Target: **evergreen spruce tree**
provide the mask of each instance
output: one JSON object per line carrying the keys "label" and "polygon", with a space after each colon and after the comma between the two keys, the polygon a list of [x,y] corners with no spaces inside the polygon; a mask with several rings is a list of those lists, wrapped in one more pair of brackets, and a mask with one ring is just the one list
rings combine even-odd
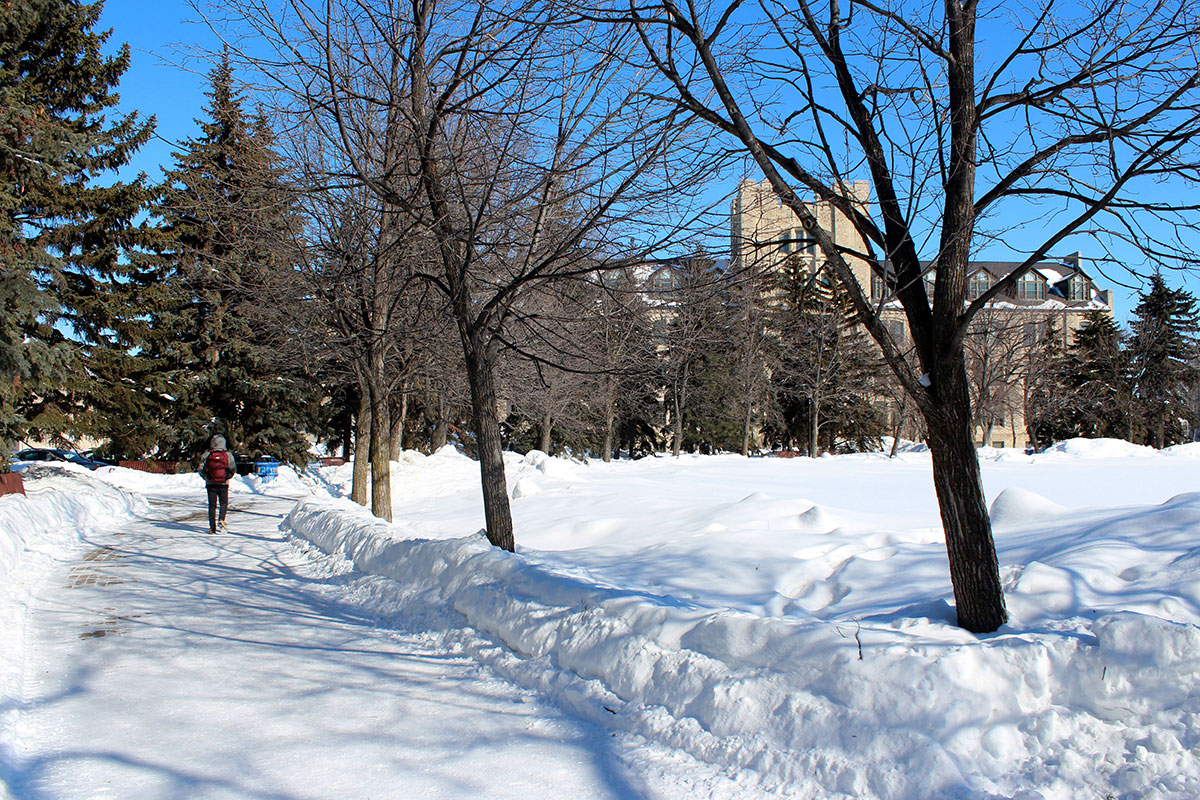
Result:
{"label": "evergreen spruce tree", "polygon": [[1076,331],[1067,355],[1067,387],[1074,406],[1075,434],[1080,436],[1122,438],[1128,435],[1131,400],[1128,354],[1123,347],[1125,337],[1108,312],[1096,310],[1088,313],[1083,323]]}
{"label": "evergreen spruce tree", "polygon": [[1137,423],[1145,442],[1159,448],[1184,440],[1188,428],[1194,428],[1197,422],[1194,407],[1189,398],[1199,377],[1196,369],[1197,333],[1200,329],[1200,314],[1195,297],[1185,290],[1168,288],[1160,273],[1151,276],[1149,289],[1139,297],[1131,327],[1130,351]]}
{"label": "evergreen spruce tree", "polygon": [[103,7],[64,0],[11,0],[0,15],[0,447],[7,448],[28,434],[58,438],[65,434],[98,431],[107,400],[129,385],[115,380],[142,327],[126,310],[137,303],[125,251],[142,233],[132,222],[146,201],[144,177],[130,183],[95,180],[124,165],[152,133],[154,119],[142,120],[137,113],[109,118],[117,100],[115,89],[130,60],[127,45],[113,58],[100,52],[111,32],[93,31]]}
{"label": "evergreen spruce tree", "polygon": [[286,324],[295,259],[299,214],[275,153],[270,129],[261,115],[247,114],[226,54],[212,72],[208,105],[199,136],[186,142],[166,180],[158,209],[164,237],[157,264],[173,293],[157,325],[159,334],[150,347],[167,367],[175,401],[171,418],[176,438],[168,444],[171,454],[186,457],[203,450],[211,434],[221,432],[234,448],[272,455],[300,463],[308,447],[303,435],[321,392],[312,392],[294,365],[284,366],[274,357]]}
{"label": "evergreen spruce tree", "polygon": [[791,258],[780,272],[773,296],[773,327],[778,338],[772,374],[778,418],[773,435],[786,445],[797,446],[813,457],[843,441],[860,450],[878,447],[886,425],[882,412],[869,401],[879,390],[873,383],[881,371],[876,348],[850,317],[843,288],[829,271],[811,271],[801,259]]}
{"label": "evergreen spruce tree", "polygon": [[1062,344],[1062,330],[1052,322],[1027,354],[1027,366],[1024,373],[1024,399],[1023,410],[1030,446],[1039,452],[1055,442],[1078,436],[1078,401],[1072,394],[1072,369],[1069,356]]}

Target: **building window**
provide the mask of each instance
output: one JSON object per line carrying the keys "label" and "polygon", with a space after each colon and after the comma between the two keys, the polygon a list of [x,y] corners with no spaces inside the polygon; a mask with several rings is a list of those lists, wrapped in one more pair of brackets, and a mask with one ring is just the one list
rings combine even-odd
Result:
{"label": "building window", "polygon": [[1030,272],[1021,276],[1017,284],[1017,298],[1024,300],[1044,300],[1046,295],[1046,288],[1045,283],[1040,276],[1035,273]]}
{"label": "building window", "polygon": [[1090,293],[1087,279],[1078,276],[1070,279],[1070,299],[1073,301],[1085,301],[1090,300]]}
{"label": "building window", "polygon": [[973,300],[977,299],[994,285],[989,274],[980,270],[974,274],[969,278],[968,287],[968,299]]}
{"label": "building window", "polygon": [[653,292],[668,294],[679,289],[679,283],[678,278],[670,268],[660,270],[651,276],[650,287]]}
{"label": "building window", "polygon": [[1023,327],[1024,331],[1023,337],[1025,346],[1032,347],[1038,344],[1042,336],[1043,324],[1036,319],[1026,321]]}
{"label": "building window", "polygon": [[781,252],[786,253],[799,253],[810,254],[815,252],[817,244],[816,241],[808,236],[803,228],[793,228],[784,232],[784,239],[781,245]]}

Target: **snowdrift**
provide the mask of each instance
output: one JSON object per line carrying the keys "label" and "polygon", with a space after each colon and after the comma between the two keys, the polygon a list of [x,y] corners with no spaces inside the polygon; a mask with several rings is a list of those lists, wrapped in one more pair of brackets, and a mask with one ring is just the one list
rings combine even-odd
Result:
{"label": "snowdrift", "polygon": [[66,543],[77,540],[79,535],[101,524],[107,524],[149,512],[149,507],[141,496],[121,489],[103,480],[82,466],[64,465],[30,467],[23,474],[27,495],[6,495],[0,498],[0,585],[13,590],[13,578],[23,558],[59,552]]}
{"label": "snowdrift", "polygon": [[[108,484],[81,465],[31,466],[23,475],[27,496],[7,495],[0,497],[0,710],[0,748],[9,748],[10,725],[8,718],[14,713],[23,677],[26,610],[31,590],[61,553],[72,550],[92,530],[113,525],[150,510],[143,498]],[[7,756],[0,756],[0,768],[7,760]]]}
{"label": "snowdrift", "polygon": [[[1047,542],[1048,530],[1032,531],[1015,548],[1042,558],[1008,570],[1009,590],[1026,622],[978,639],[952,626],[953,612],[943,597],[861,618],[772,617],[690,603],[671,595],[635,590],[565,573],[536,553],[510,554],[492,549],[481,535],[435,540],[381,521],[345,500],[303,500],[281,527],[328,553],[344,556],[362,572],[390,578],[386,603],[426,616],[432,627],[447,630],[468,626],[509,650],[464,643],[489,665],[582,714],[674,746],[731,771],[755,775],[760,787],[790,796],[882,798],[1069,798],[1120,793],[1121,797],[1192,797],[1200,795],[1196,750],[1200,737],[1200,628],[1164,619],[1147,600],[1142,613],[1107,609],[1102,602],[1085,609],[1087,598],[1047,613],[1036,604],[1059,592],[1072,559],[1086,560],[1088,536],[1112,547],[1115,527],[1130,528],[1131,513],[1063,522],[1060,508],[1031,494],[1011,494],[1001,507],[1013,522],[1050,524],[1059,547]],[[1146,544],[1174,564],[1200,564],[1200,549],[1187,551],[1178,538],[1200,532],[1200,494],[1139,512],[1150,520],[1132,527],[1147,534],[1171,517],[1169,532]],[[1180,573],[1182,594],[1195,598],[1197,572]],[[1110,598],[1109,606],[1122,608],[1124,598]]]}

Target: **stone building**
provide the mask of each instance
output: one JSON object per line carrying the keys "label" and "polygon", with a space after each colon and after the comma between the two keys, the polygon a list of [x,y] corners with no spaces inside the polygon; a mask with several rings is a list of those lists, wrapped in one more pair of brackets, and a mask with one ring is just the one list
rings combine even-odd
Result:
{"label": "stone building", "polygon": [[[737,272],[752,270],[765,274],[778,269],[790,258],[801,258],[813,270],[819,269],[823,259],[814,239],[810,237],[792,211],[784,206],[765,179],[761,183],[746,179],[741,181],[731,204],[730,222],[732,267]],[[814,201],[810,206],[819,226],[830,234],[836,244],[854,251],[865,251],[862,239],[846,217],[829,203]],[[869,213],[870,186],[867,181],[855,181],[847,187],[846,194],[854,198],[865,213]],[[847,260],[862,285],[870,285],[870,270],[866,262],[851,255]]]}
{"label": "stone building", "polygon": [[[1076,253],[1059,261],[1038,262],[1018,281],[1013,291],[996,299],[976,317],[967,341],[967,358],[977,421],[976,440],[978,445],[1024,448],[1029,443],[1024,419],[1026,376],[1037,367],[1035,345],[1053,330],[1065,348],[1087,313],[1097,309],[1112,313],[1112,292],[1098,288],[1083,267],[1081,254]],[[767,275],[782,268],[789,259],[803,259],[811,271],[820,270],[824,257],[791,210],[783,205],[766,180],[759,182],[747,179],[740,182],[730,207],[731,254],[733,270]],[[872,302],[883,300],[883,318],[897,343],[909,343],[905,317],[898,302],[882,297],[885,286],[864,260],[850,254],[847,259],[861,286],[870,288]],[[847,218],[828,203],[816,200],[809,207],[820,225],[838,245],[850,251],[866,252],[863,242]],[[973,261],[968,277],[968,297],[973,300],[1020,266],[1021,262]],[[870,187],[867,181],[853,181],[845,190],[866,213],[870,214]],[[924,275],[927,291],[932,295],[934,271],[931,267]]]}

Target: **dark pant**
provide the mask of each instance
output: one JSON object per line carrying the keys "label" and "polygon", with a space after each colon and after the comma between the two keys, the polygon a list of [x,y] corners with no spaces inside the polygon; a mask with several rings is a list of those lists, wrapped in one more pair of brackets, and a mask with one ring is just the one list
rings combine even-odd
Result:
{"label": "dark pant", "polygon": [[[228,502],[228,483],[214,484],[206,484],[208,501],[208,517],[210,530],[215,530],[218,518],[221,522],[225,520]],[[219,501],[219,518],[216,514]]]}

